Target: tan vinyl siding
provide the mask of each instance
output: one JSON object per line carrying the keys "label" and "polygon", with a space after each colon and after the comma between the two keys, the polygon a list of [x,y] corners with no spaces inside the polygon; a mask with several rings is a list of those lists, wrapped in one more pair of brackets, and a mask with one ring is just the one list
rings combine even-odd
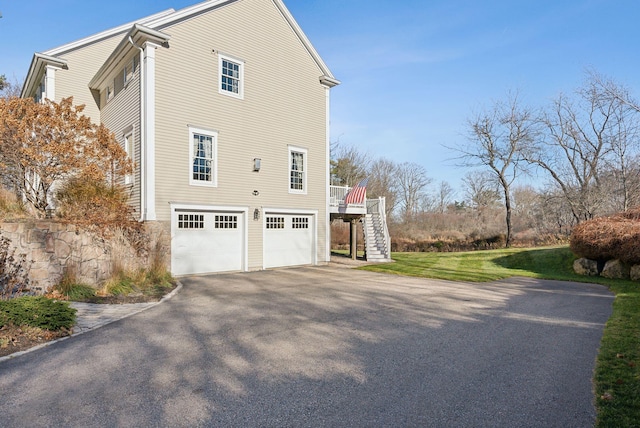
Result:
{"label": "tan vinyl siding", "polygon": [[[249,269],[262,268],[264,207],[317,210],[318,261],[325,262],[327,213],[326,202],[326,103],[325,90],[319,83],[321,71],[272,2],[265,0],[244,0],[161,30],[171,36],[170,48],[157,50],[156,189],[158,220],[169,221],[169,202],[194,203],[249,207],[250,216],[248,234]],[[214,188],[190,186],[188,125],[218,130],[218,186]],[[218,52],[245,61],[244,80],[244,100],[218,94]],[[289,145],[307,149],[307,195],[289,194]],[[263,159],[261,172],[252,172],[253,159],[257,157]],[[254,221],[252,215],[254,208],[261,209],[260,221]],[[259,192],[258,196],[251,195],[254,190]]]}
{"label": "tan vinyl siding", "polygon": [[140,69],[138,68],[133,77],[115,97],[103,106],[101,114],[102,123],[114,133],[118,142],[124,147],[124,137],[127,130],[133,128],[134,144],[134,161],[136,166],[133,176],[134,181],[130,196],[130,203],[135,208],[136,217],[140,216],[140,185],[141,181],[140,170],[141,161],[140,152],[140,138],[141,134],[140,125]]}
{"label": "tan vinyl siding", "polygon": [[110,38],[60,55],[60,57],[68,61],[68,70],[56,70],[55,95],[57,103],[63,98],[74,95],[74,104],[78,105],[85,104],[84,114],[90,117],[95,124],[100,123],[100,113],[98,102],[94,97],[88,86],[89,82],[122,39],[123,33]]}

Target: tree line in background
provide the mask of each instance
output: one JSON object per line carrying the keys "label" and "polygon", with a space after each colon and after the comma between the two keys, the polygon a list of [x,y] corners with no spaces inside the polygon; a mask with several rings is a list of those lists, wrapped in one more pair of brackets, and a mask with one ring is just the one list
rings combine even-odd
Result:
{"label": "tree line in background", "polygon": [[[571,94],[561,94],[547,106],[535,108],[524,105],[518,93],[512,93],[469,119],[466,125],[467,135],[465,143],[451,148],[456,155],[457,166],[470,169],[461,182],[463,197],[459,199],[449,182],[433,180],[422,166],[412,162],[396,163],[383,158],[376,159],[354,147],[335,146],[332,151],[332,184],[351,186],[365,176],[369,177],[367,192],[368,198],[383,196],[386,200],[390,231],[397,250],[419,250],[456,244],[464,248],[517,244],[534,245],[563,241],[577,223],[596,217],[624,211],[640,204],[640,104],[633,99],[629,90],[616,82],[590,70],[583,85]],[[531,181],[540,181],[541,185],[533,187]]]}

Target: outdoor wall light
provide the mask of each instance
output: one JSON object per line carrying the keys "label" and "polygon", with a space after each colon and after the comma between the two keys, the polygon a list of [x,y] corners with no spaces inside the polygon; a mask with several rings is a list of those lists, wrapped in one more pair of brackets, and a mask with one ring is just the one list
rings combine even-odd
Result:
{"label": "outdoor wall light", "polygon": [[256,221],[260,219],[260,210],[257,208],[254,209],[253,217],[254,221]]}
{"label": "outdoor wall light", "polygon": [[254,158],[254,162],[253,171],[258,172],[260,171],[261,165],[261,158]]}

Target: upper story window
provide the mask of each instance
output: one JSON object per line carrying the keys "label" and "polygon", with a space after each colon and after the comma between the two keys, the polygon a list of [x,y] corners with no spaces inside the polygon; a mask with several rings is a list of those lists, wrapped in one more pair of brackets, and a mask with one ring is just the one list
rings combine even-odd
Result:
{"label": "upper story window", "polygon": [[134,56],[131,60],[127,61],[123,67],[119,72],[115,74],[113,78],[109,79],[107,85],[104,89],[104,103],[106,104],[118,95],[122,91],[126,88],[130,81],[132,81],[136,74],[136,72],[139,68],[139,60],[137,56]]}
{"label": "upper story window", "polygon": [[139,60],[137,56],[134,56],[131,61],[127,62],[123,70],[123,80],[125,85],[131,80],[133,79],[136,69],[137,71]]}
{"label": "upper story window", "polygon": [[224,55],[219,55],[219,93],[228,95],[242,99],[244,90],[244,62]]}
{"label": "upper story window", "polygon": [[189,127],[190,143],[190,184],[194,185],[213,186],[217,186],[217,133],[214,131],[200,129]]}
{"label": "upper story window", "polygon": [[307,151],[308,150],[289,146],[289,193],[306,193],[307,188],[306,183]]}

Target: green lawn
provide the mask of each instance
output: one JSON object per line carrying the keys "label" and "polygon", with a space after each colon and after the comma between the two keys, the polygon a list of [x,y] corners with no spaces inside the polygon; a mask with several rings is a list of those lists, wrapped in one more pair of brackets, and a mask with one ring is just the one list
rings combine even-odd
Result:
{"label": "green lawn", "polygon": [[456,253],[392,253],[395,263],[363,266],[359,269],[395,274],[460,281],[485,282],[516,276],[605,284],[616,296],[613,307],[613,313],[606,325],[599,353],[595,375],[595,400],[598,412],[597,427],[640,427],[640,283],[636,282],[575,275],[572,269],[573,255],[567,246],[527,249],[509,249]]}

